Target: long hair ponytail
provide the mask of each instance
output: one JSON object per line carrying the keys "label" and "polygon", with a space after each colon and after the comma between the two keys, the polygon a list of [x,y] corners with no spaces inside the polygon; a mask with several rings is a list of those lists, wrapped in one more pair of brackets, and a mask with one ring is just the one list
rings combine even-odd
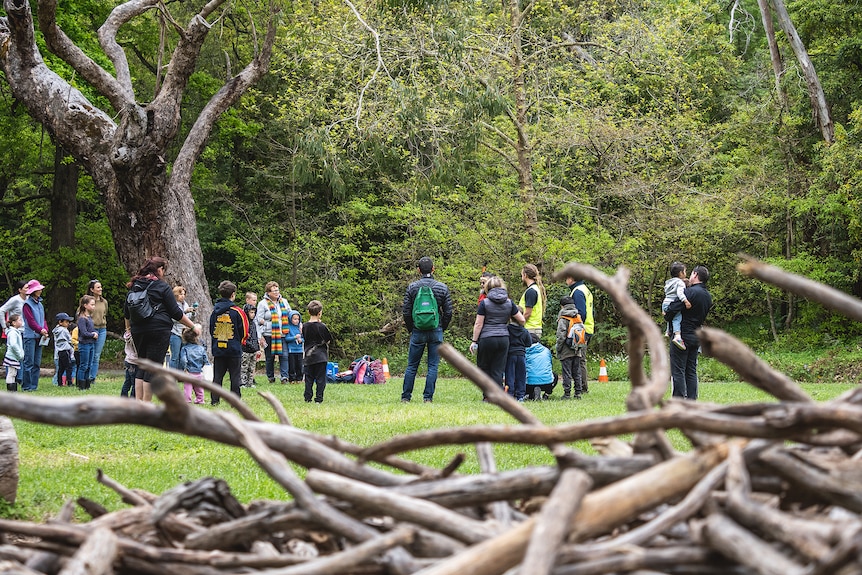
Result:
{"label": "long hair ponytail", "polygon": [[522,269],[522,273],[528,277],[528,278],[536,283],[541,299],[543,305],[543,309],[546,309],[546,301],[547,297],[545,288],[542,282],[541,276],[537,267],[533,264],[526,264]]}

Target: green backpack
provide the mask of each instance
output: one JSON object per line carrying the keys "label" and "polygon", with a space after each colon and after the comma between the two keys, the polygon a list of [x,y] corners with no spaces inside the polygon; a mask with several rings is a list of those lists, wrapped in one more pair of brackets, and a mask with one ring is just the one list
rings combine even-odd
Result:
{"label": "green backpack", "polygon": [[436,329],[439,325],[439,316],[438,303],[430,286],[424,285],[419,287],[419,290],[413,302],[412,317],[415,329],[426,331]]}

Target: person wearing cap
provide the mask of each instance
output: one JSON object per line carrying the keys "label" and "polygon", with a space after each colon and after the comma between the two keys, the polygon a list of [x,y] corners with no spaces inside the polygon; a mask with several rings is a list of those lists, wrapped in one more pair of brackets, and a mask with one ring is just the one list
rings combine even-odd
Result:
{"label": "person wearing cap", "polygon": [[68,327],[73,318],[64,312],[59,312],[55,317],[57,324],[52,331],[54,339],[54,358],[57,365],[57,385],[62,386],[72,386],[74,381],[72,357],[73,351],[71,340],[71,335]]}
{"label": "person wearing cap", "polygon": [[22,364],[22,391],[29,392],[37,390],[42,356],[42,343],[47,341],[49,330],[41,297],[44,287],[38,280],[32,279],[25,286],[25,291],[28,297],[22,308],[22,316],[24,320],[24,332],[23,336],[24,352],[24,358]]}

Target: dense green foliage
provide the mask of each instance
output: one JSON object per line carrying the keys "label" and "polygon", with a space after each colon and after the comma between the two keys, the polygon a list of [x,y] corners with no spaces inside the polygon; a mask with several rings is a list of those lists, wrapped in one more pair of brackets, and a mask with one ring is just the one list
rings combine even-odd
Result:
{"label": "dense green foliage", "polygon": [[[524,263],[538,263],[547,277],[571,259],[593,264],[612,274],[619,265],[631,269],[631,292],[656,318],[668,265],[674,260],[709,266],[716,305],[710,324],[752,320],[767,326],[746,339],[756,347],[799,331],[825,345],[857,340],[861,328],[817,307],[737,276],[738,253],[749,253],[862,297],[862,245],[862,132],[858,94],[862,10],[855,1],[793,0],[787,5],[813,60],[835,115],[836,142],[829,147],[820,142],[802,76],[783,37],[779,38],[786,70],[782,78],[788,109],[780,107],[756,1],[742,0],[734,13],[734,38],[728,36],[730,5],[712,0],[632,0],[521,3],[525,21],[514,33],[509,4],[497,2],[357,2],[361,21],[344,1],[286,2],[270,74],[220,121],[192,181],[209,285],[231,278],[243,290],[261,291],[266,280],[277,279],[294,308],[316,298],[324,302],[324,319],[338,336],[337,356],[344,360],[366,352],[395,355],[405,350],[403,329],[385,337],[377,331],[399,319],[402,296],[421,255],[434,257],[439,278],[451,287],[457,308],[450,339],[463,343],[473,322],[478,276],[484,267],[502,276],[520,297],[519,270]],[[76,246],[59,254],[48,254],[45,198],[21,201],[50,185],[51,142],[15,105],[3,87],[0,116],[0,256],[5,282],[34,275],[53,287],[68,281],[82,289],[90,277],[102,278],[108,298],[117,301],[127,274],[117,265],[100,201],[87,178],[81,178]],[[187,96],[187,125],[236,62],[253,50],[251,14],[239,13],[207,43]],[[130,57],[137,86],[153,86],[159,30],[151,13],[123,32],[138,51]],[[92,32],[112,2],[89,0],[86,8],[61,2],[63,27],[89,53],[98,54]],[[596,293],[599,327],[592,347],[609,354],[623,350],[625,333],[607,296]],[[527,195],[515,169],[517,130],[529,145],[534,195]],[[525,229],[532,209],[539,224],[535,236]],[[549,285],[551,313],[562,290]],[[523,120],[513,120],[520,96],[525,103]],[[379,56],[369,27],[379,34]]]}

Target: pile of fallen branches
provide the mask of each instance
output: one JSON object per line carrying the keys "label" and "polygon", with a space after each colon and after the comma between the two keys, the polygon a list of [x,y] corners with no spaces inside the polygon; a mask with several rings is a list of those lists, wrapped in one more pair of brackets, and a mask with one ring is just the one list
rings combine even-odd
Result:
{"label": "pile of fallen branches", "polygon": [[[862,449],[862,389],[816,404],[801,387],[757,358],[746,346],[718,330],[702,329],[703,352],[731,366],[742,379],[769,393],[776,401],[728,406],[665,400],[670,372],[665,340],[654,323],[628,294],[626,270],[609,277],[588,266],[570,263],[562,273],[574,273],[609,293],[629,330],[629,375],[632,383],[627,415],[549,427],[499,389],[451,346],[443,345],[441,354],[521,425],[434,429],[398,437],[365,447],[292,427],[285,409],[272,395],[264,394],[280,418],[278,423],[263,423],[242,401],[207,383],[241,414],[189,408],[174,381],[182,375],[148,364],[160,374],[153,382],[160,406],[104,396],[59,400],[16,394],[0,395],[0,413],[11,417],[63,426],[139,424],[244,447],[264,470],[292,496],[289,502],[257,501],[242,506],[222,480],[205,478],[156,495],[125,487],[102,473],[97,480],[118,492],[131,507],[109,513],[94,501],[71,502],[48,524],[0,519],[0,566],[8,573],[275,574],[410,574],[436,575],[662,573],[862,574]],[[817,301],[855,319],[862,319],[862,303],[831,289],[749,260],[740,271]],[[463,454],[439,470],[398,457],[402,452],[445,444],[473,445],[480,459],[482,474],[459,475]],[[557,465],[496,472],[493,443],[524,443],[551,450]],[[670,429],[680,430],[693,446],[687,453],[676,453],[665,432]],[[571,441],[589,439],[601,454],[590,456],[570,448]],[[84,524],[70,521],[76,503],[93,518]],[[645,353],[650,353],[651,373],[643,370]],[[291,463],[308,469],[301,480]]]}

